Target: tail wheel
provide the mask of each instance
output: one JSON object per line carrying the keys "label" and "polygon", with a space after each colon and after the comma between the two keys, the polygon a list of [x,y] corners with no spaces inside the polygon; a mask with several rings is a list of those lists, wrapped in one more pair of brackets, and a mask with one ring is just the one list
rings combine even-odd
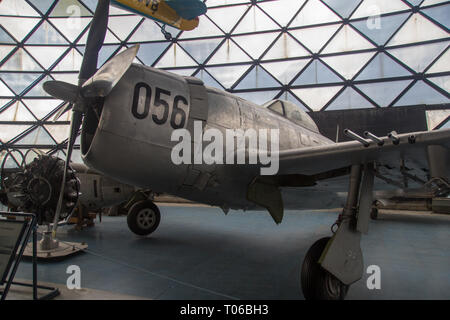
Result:
{"label": "tail wheel", "polygon": [[159,225],[160,221],[160,212],[157,206],[153,202],[148,200],[144,200],[136,203],[131,207],[128,213],[127,219],[127,223],[130,230],[134,233],[141,236],[145,236],[151,234],[156,230]]}
{"label": "tail wheel", "polygon": [[321,267],[318,261],[328,242],[332,238],[326,237],[315,242],[308,251],[303,263],[301,273],[301,283],[302,289],[305,299],[310,300],[343,300],[347,293],[349,286],[344,284],[330,273]]}

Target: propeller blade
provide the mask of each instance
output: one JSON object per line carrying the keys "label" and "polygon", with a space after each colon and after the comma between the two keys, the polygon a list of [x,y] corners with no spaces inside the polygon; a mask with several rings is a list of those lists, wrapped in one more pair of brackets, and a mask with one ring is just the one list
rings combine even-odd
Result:
{"label": "propeller blade", "polygon": [[103,44],[107,29],[109,13],[110,0],[99,0],[98,2],[90,28],[86,45],[86,49],[84,53],[79,75],[80,85],[88,79],[95,73],[97,69],[98,57],[99,52]]}
{"label": "propeller blade", "polygon": [[66,82],[51,80],[53,81],[48,81],[43,84],[43,88],[47,93],[55,98],[65,101],[73,102],[77,101],[79,90],[78,86]]}
{"label": "propeller blade", "polygon": [[55,122],[60,119],[61,116],[67,111],[71,109],[72,109],[73,105],[72,103],[67,103],[62,107],[61,107],[59,111],[55,114],[52,120],[52,122]]}
{"label": "propeller blade", "polygon": [[136,45],[115,56],[105,64],[88,80],[84,83],[81,90],[83,97],[87,98],[104,97],[108,95],[130,67],[137,54],[140,45]]}
{"label": "propeller blade", "polygon": [[[107,29],[109,17],[109,10],[110,0],[99,0],[95,12],[89,32],[84,55],[79,75],[79,87],[77,87],[75,98],[69,99],[64,98],[63,100],[73,102],[72,117],[65,164],[63,178],[54,219],[52,234],[54,239],[56,236],[56,232],[63,202],[64,192],[66,181],[67,171],[70,161],[74,143],[78,132],[82,124],[83,112],[85,108],[83,101],[78,101],[79,93],[79,88],[85,81],[94,75],[97,69],[98,55],[103,44]],[[60,86],[48,84],[51,93],[45,90],[54,97],[61,98],[67,93],[60,89],[56,90]],[[63,87],[68,87],[66,83]]]}
{"label": "propeller blade", "polygon": [[56,232],[62,207],[65,189],[66,181],[67,171],[70,161],[73,149],[73,146],[75,142],[77,135],[82,123],[83,113],[74,109],[72,112],[72,118],[69,137],[65,163],[64,166],[63,177],[59,196],[57,206],[55,213],[52,232],[53,238],[57,237],[56,236]]}

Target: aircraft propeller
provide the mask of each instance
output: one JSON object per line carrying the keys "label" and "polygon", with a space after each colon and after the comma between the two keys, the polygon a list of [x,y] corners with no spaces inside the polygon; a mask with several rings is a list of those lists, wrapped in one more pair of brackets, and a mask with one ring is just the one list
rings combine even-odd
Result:
{"label": "aircraft propeller", "polygon": [[[105,64],[97,71],[97,65],[99,52],[103,44],[107,29],[108,21],[110,0],[99,0],[96,9],[89,32],[85,51],[79,74],[79,79],[78,86],[60,81],[49,81],[44,83],[43,87],[46,92],[56,98],[70,103],[63,108],[66,111],[72,108],[72,113],[66,158],[62,182],[53,223],[53,237],[55,237],[57,226],[61,212],[68,168],[77,135],[82,123],[83,116],[90,104],[91,99],[107,96],[131,65],[139,49],[138,45],[128,49],[117,55]],[[61,114],[57,114],[58,119]]]}

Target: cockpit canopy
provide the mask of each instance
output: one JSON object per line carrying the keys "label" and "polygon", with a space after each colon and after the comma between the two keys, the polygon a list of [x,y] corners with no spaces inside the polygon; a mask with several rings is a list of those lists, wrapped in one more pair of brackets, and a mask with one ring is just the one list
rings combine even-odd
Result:
{"label": "cockpit canopy", "polygon": [[291,102],[283,100],[273,100],[264,104],[263,107],[269,109],[274,112],[275,112],[292,121],[297,124],[315,132],[319,132],[318,127],[309,115],[303,110],[298,106]]}

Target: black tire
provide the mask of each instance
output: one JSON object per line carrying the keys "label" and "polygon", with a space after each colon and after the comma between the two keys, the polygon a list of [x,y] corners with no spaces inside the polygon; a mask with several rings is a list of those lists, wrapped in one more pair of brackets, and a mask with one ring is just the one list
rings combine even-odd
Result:
{"label": "black tire", "polygon": [[145,236],[151,234],[156,230],[159,225],[160,221],[160,212],[158,208],[152,201],[148,200],[144,200],[133,204],[128,213],[127,219],[127,223],[130,230],[134,233],[141,236]]}
{"label": "black tire", "polygon": [[349,286],[344,284],[326,270],[322,268],[318,261],[330,238],[331,237],[326,237],[315,242],[308,251],[303,262],[301,273],[301,283],[303,295],[308,300],[343,300],[347,293]]}

